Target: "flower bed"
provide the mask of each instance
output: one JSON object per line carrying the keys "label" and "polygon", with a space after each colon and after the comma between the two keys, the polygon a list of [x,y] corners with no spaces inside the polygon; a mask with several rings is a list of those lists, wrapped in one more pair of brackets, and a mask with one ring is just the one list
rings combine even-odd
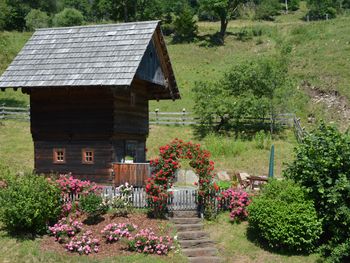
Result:
{"label": "flower bed", "polygon": [[119,241],[122,238],[129,238],[131,235],[130,231],[131,232],[133,232],[138,227],[136,225],[132,224],[121,223],[117,224],[113,223],[115,224],[110,224],[105,227],[101,232],[108,242],[112,243],[113,242]]}

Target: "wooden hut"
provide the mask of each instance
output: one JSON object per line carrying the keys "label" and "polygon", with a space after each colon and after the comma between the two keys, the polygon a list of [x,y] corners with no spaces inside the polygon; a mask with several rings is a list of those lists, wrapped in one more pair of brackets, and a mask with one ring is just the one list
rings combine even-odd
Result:
{"label": "wooden hut", "polygon": [[120,173],[125,169],[113,164],[123,163],[127,159],[133,159],[133,174],[125,175],[133,177],[136,184],[142,184],[138,170],[145,170],[142,164],[140,169],[136,166],[146,162],[146,140],[149,130],[148,115],[149,109],[148,100],[180,99],[180,97],[173,71],[158,21],[41,29],[36,31],[1,77],[0,87],[3,91],[7,88],[22,89],[23,93],[30,95],[31,132],[34,143],[35,169],[38,173],[71,173],[79,178],[92,180],[101,183],[113,183],[114,177],[111,167],[115,166],[116,177],[121,182],[128,180]]}

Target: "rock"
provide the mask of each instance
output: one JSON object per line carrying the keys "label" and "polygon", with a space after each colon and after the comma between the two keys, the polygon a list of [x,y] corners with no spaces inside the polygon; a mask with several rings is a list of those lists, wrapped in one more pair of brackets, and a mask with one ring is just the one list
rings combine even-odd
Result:
{"label": "rock", "polygon": [[231,178],[227,172],[228,171],[220,171],[217,173],[217,177],[219,181],[231,181]]}

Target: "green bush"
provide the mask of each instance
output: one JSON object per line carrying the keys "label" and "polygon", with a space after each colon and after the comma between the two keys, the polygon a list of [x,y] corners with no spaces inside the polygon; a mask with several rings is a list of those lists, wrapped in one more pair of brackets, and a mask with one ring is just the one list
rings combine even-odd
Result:
{"label": "green bush", "polygon": [[84,18],[83,14],[79,11],[73,8],[65,8],[64,10],[59,13],[56,14],[53,19],[53,25],[57,27],[74,26],[78,26],[83,24],[84,22]]}
{"label": "green bush", "polygon": [[189,6],[185,5],[185,6],[179,16],[176,17],[173,24],[174,24],[174,36],[173,41],[176,42],[192,42],[197,34],[198,26],[196,25],[196,21],[194,18],[193,12]]}
{"label": "green bush", "polygon": [[326,19],[326,15],[328,15],[328,18],[335,18],[337,13],[336,6],[336,1],[328,0],[308,0],[307,3],[309,10],[309,11],[307,15],[309,16],[310,20],[324,20]]}
{"label": "green bush", "polygon": [[6,187],[2,188],[0,192],[0,220],[7,229],[12,232],[43,233],[46,229],[47,224],[54,223],[57,219],[61,211],[61,198],[60,191],[56,185],[48,181],[45,177],[32,174],[26,174],[6,181]]}
{"label": "green bush", "polygon": [[[296,149],[296,158],[288,167],[285,172],[285,176],[299,183],[306,188],[309,196],[314,200],[316,209],[319,217],[323,222],[324,235],[322,240],[325,243],[323,253],[327,256],[331,256],[334,262],[340,262],[345,257],[349,257],[350,245],[350,235],[349,231],[344,231],[344,226],[350,226],[350,133],[342,133],[336,128],[332,126],[328,126],[322,123],[318,128],[310,133]],[[341,251],[347,251],[347,253],[341,253]],[[338,256],[338,260],[334,259]]]}
{"label": "green bush", "polygon": [[32,9],[26,16],[25,18],[26,24],[27,29],[31,31],[37,29],[37,28],[41,28],[48,27],[49,25],[49,17],[46,13],[36,9]]}
{"label": "green bush", "polygon": [[302,188],[289,180],[278,181],[273,179],[264,187],[262,193],[254,198],[248,209],[249,215],[248,217],[249,225],[269,247],[277,250],[281,250],[293,252],[310,252],[314,250],[321,234],[322,230],[322,226],[321,222],[317,217],[316,211],[312,200],[308,199]]}
{"label": "green bush", "polygon": [[256,19],[269,20],[274,20],[274,16],[279,14],[280,9],[281,11],[281,6],[279,2],[279,0],[262,0],[260,4],[257,8],[256,11],[255,17]]}
{"label": "green bush", "polygon": [[91,193],[87,195],[81,197],[79,201],[79,206],[82,211],[90,215],[91,216],[97,216],[105,212],[106,210],[105,206],[102,205],[102,201],[103,201],[101,196],[93,193]]}

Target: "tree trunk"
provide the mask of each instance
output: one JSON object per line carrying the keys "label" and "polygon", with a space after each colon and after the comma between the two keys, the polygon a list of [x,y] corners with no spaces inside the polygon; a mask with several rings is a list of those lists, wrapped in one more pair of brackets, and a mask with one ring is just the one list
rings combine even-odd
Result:
{"label": "tree trunk", "polygon": [[228,19],[225,17],[221,17],[221,21],[220,34],[220,39],[222,42],[223,45],[224,43],[224,38],[225,36],[228,23]]}
{"label": "tree trunk", "polygon": [[127,22],[128,22],[128,10],[126,0],[124,3],[124,21]]}
{"label": "tree trunk", "polygon": [[288,13],[288,0],[285,0],[285,5],[287,15]]}

